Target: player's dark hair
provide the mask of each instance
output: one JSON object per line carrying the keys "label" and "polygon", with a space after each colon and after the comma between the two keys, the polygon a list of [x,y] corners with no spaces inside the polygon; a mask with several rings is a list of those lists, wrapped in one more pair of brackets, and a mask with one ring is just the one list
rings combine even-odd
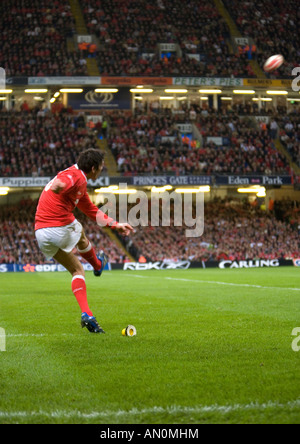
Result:
{"label": "player's dark hair", "polygon": [[104,160],[104,155],[99,149],[95,149],[91,148],[82,152],[79,156],[77,162],[78,167],[86,174],[88,174],[92,171],[92,167],[95,167],[97,170]]}

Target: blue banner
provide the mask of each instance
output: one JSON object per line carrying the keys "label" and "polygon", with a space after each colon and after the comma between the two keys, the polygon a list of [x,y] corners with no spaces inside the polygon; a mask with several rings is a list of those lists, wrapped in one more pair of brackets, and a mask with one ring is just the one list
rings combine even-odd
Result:
{"label": "blue banner", "polygon": [[[127,262],[129,263],[106,264],[104,271],[105,270],[123,270],[140,271],[156,269],[155,270],[185,269],[183,270],[198,268],[242,269],[259,268],[267,267],[274,268],[285,266],[291,266],[300,267],[300,259],[289,260],[281,259],[270,259],[251,260],[224,260],[220,262],[215,261],[201,262],[179,261],[162,261],[141,263]],[[0,273],[13,272],[33,273],[40,272],[62,272],[67,270],[59,264],[41,264],[37,265],[27,264],[0,264]],[[85,271],[93,271],[92,265],[87,264],[83,264]]]}
{"label": "blue banner", "polygon": [[233,185],[237,186],[250,185],[275,186],[288,185],[292,185],[292,177],[290,176],[273,175],[267,176],[261,176],[255,175],[251,176],[235,175],[226,175],[222,176],[216,176],[216,185]]}
{"label": "blue banner", "polygon": [[[0,273],[13,272],[23,272],[27,273],[44,272],[62,272],[67,271],[63,266],[59,264],[51,264],[0,264]],[[93,271],[93,267],[89,264],[82,264],[85,271]],[[111,266],[108,262],[103,270],[111,270]]]}
{"label": "blue banner", "polygon": [[119,91],[116,93],[96,93],[95,88],[86,89],[81,93],[68,94],[68,105],[72,107],[75,110],[102,110],[107,109],[109,110],[114,109],[127,110],[131,109],[131,94],[128,88],[119,88]]}
{"label": "blue banner", "polygon": [[[211,185],[211,176],[173,176],[161,175],[159,176],[134,176],[131,178],[129,178],[132,185],[143,186],[149,185],[154,186],[162,186],[166,185],[179,186],[189,186],[193,185],[196,186]],[[119,184],[123,178],[118,177]],[[127,183],[129,183],[128,180],[127,178]]]}

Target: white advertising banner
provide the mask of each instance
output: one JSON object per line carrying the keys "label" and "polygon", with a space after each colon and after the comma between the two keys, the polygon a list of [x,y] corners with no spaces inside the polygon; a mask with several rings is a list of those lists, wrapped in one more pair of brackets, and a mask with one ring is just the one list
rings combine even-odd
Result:
{"label": "white advertising banner", "polygon": [[101,77],[95,76],[86,76],[82,77],[76,76],[78,77],[28,77],[28,85],[101,85]]}

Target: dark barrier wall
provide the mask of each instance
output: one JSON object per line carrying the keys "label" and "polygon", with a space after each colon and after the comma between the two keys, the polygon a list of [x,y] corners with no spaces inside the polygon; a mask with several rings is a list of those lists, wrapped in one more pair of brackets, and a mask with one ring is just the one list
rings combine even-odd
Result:
{"label": "dark barrier wall", "polygon": [[[104,270],[123,270],[134,271],[157,270],[178,270],[215,268],[224,269],[240,269],[261,268],[265,267],[274,268],[284,266],[296,266],[300,267],[300,259],[289,260],[279,259],[272,259],[270,260],[260,260],[232,261],[228,260],[219,262],[200,262],[180,261],[176,262],[168,261],[162,262],[162,261],[143,263],[137,263],[131,262],[119,264],[107,264]],[[40,265],[26,264],[0,264],[0,273],[13,272],[25,272],[29,273],[38,272],[49,272],[66,271],[64,267],[58,264],[55,263],[51,264],[44,264]],[[93,271],[92,267],[88,264],[83,264],[86,271]]]}

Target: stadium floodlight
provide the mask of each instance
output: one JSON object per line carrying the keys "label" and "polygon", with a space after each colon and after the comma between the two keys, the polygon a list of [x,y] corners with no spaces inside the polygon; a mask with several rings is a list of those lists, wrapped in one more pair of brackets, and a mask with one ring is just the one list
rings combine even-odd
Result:
{"label": "stadium floodlight", "polygon": [[0,196],[4,196],[7,195],[10,189],[9,187],[0,187]]}
{"label": "stadium floodlight", "polygon": [[199,91],[200,93],[209,94],[221,94],[223,91],[219,89],[200,89]]}
{"label": "stadium floodlight", "polygon": [[240,188],[236,191],[238,191],[238,193],[252,194],[256,194],[258,198],[259,197],[265,197],[266,195],[266,188],[258,185],[257,185],[255,186],[254,186],[246,188]]}
{"label": "stadium floodlight", "polygon": [[24,93],[25,91],[25,93],[34,94],[40,94],[47,93],[48,91],[48,89],[25,89]]}
{"label": "stadium floodlight", "polygon": [[186,89],[165,89],[165,93],[177,93],[184,94],[188,92],[188,90]]}
{"label": "stadium floodlight", "polygon": [[258,197],[266,197],[266,191],[265,187],[261,187],[257,194],[255,195]]}
{"label": "stadium floodlight", "polygon": [[178,188],[174,191],[177,193],[183,194],[194,193],[198,193],[203,192],[201,193],[206,193],[210,192],[210,186],[201,186],[197,188]]}
{"label": "stadium floodlight", "polygon": [[162,193],[166,191],[172,190],[174,188],[170,185],[165,185],[167,186],[158,187],[154,186],[151,188],[151,192],[154,193]]}
{"label": "stadium floodlight", "polygon": [[270,98],[252,98],[253,101],[260,101],[260,100],[264,102],[270,102],[274,99]]}
{"label": "stadium floodlight", "polygon": [[253,90],[233,90],[233,93],[236,94],[249,94],[249,95],[257,93]]}
{"label": "stadium floodlight", "polygon": [[110,186],[108,187],[104,187],[97,189],[93,190],[98,194],[102,193],[121,194],[136,194],[138,190],[134,189],[129,189],[127,188],[123,189],[119,189],[119,187],[117,186]]}
{"label": "stadium floodlight", "polygon": [[257,193],[259,191],[260,187],[260,186],[257,185],[256,187],[256,185],[251,187],[245,188],[238,188],[238,192],[241,193]]}
{"label": "stadium floodlight", "polygon": [[209,185],[207,186],[200,186],[199,188],[200,192],[202,192],[206,193],[210,192],[210,187]]}
{"label": "stadium floodlight", "polygon": [[120,90],[116,88],[97,88],[96,90],[95,88],[95,93],[116,93]]}
{"label": "stadium floodlight", "polygon": [[95,189],[94,192],[98,194],[101,193],[110,193],[114,191],[114,190],[118,190],[118,186],[117,186],[111,185],[113,186],[106,187],[102,187],[98,189]]}
{"label": "stadium floodlight", "polygon": [[266,91],[267,94],[272,95],[287,95],[288,93],[288,91],[278,90],[270,90]]}
{"label": "stadium floodlight", "polygon": [[145,89],[137,88],[134,88],[130,89],[130,92],[133,93],[140,93],[138,94],[147,93],[152,93],[153,91],[153,89]]}
{"label": "stadium floodlight", "polygon": [[61,91],[59,92],[64,93],[82,93],[83,91],[83,89],[81,88],[64,88],[59,90]]}

